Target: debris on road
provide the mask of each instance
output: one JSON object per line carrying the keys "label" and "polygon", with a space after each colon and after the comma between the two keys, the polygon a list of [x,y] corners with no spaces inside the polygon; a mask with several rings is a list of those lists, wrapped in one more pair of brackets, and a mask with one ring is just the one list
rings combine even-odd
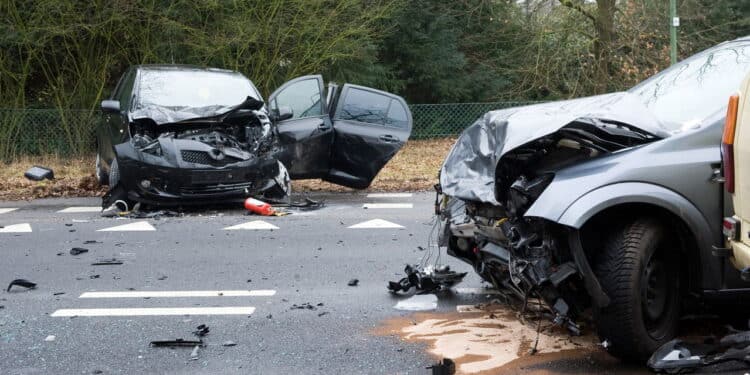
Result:
{"label": "debris on road", "polygon": [[103,243],[95,240],[87,240],[83,242],[85,243],[83,244],[90,244]]}
{"label": "debris on road", "polygon": [[307,309],[308,310],[317,310],[317,308],[308,302],[298,305],[296,304],[293,304],[290,308],[290,310],[294,310],[296,309],[303,310]]}
{"label": "debris on road", "polygon": [[24,173],[24,177],[30,180],[35,181],[41,181],[45,179],[54,180],[54,174],[53,170],[43,167],[37,166],[33,166]]}
{"label": "debris on road", "polygon": [[388,285],[389,291],[393,293],[406,292],[415,287],[419,294],[424,294],[449,288],[463,280],[467,273],[459,273],[450,270],[450,267],[446,265],[438,266],[434,266],[430,265],[422,268],[418,266],[407,265],[404,270],[407,276],[397,282],[391,281]]}
{"label": "debris on road", "polygon": [[52,335],[48,335],[45,339],[44,341],[49,342],[55,341],[56,337],[57,336]]}
{"label": "debris on road", "polygon": [[115,258],[110,258],[112,259],[105,259],[97,261],[98,262],[91,263],[92,266],[116,265],[122,265],[123,263],[124,262]]}
{"label": "debris on road", "polygon": [[191,360],[195,360],[199,359],[199,352],[200,346],[196,345],[193,349],[190,355]]}
{"label": "debris on road", "polygon": [[23,279],[15,279],[10,283],[6,290],[6,292],[10,292],[11,288],[14,286],[18,286],[23,287],[29,289],[35,289],[37,285],[37,284],[27,280]]}
{"label": "debris on road", "polygon": [[456,370],[454,361],[448,358],[444,358],[443,360],[431,366],[427,367],[427,369],[432,369],[432,375],[454,375]]}
{"label": "debris on road", "polygon": [[322,313],[318,313],[318,317],[321,317],[330,313],[326,312],[320,312]]}
{"label": "debris on road", "polygon": [[96,279],[100,278],[100,275],[98,274],[93,274],[95,275],[90,275],[89,278],[92,279]]}
{"label": "debris on road", "polygon": [[427,294],[423,295],[415,295],[407,299],[400,301],[393,307],[398,310],[413,311],[424,311],[435,310],[437,307],[437,297],[433,294]]}
{"label": "debris on road", "polygon": [[66,293],[64,292],[56,292],[52,294],[54,295],[52,296],[56,296],[63,295]]}
{"label": "debris on road", "polygon": [[233,341],[229,340],[222,342],[222,346],[227,347],[232,347],[238,345]]}
{"label": "debris on road", "polygon": [[76,256],[87,252],[90,250],[83,248],[75,247],[70,250],[70,255]]}
{"label": "debris on road", "polygon": [[199,337],[203,337],[207,335],[210,331],[209,327],[207,325],[203,324],[202,324],[197,327],[196,326],[196,331],[193,331],[193,334]]}
{"label": "debris on road", "polygon": [[359,282],[359,280],[355,278],[356,279],[351,279],[348,283],[347,285],[350,286],[357,286]]}
{"label": "debris on road", "polygon": [[252,198],[247,198],[244,203],[244,207],[249,211],[255,214],[263,216],[273,216],[276,212],[273,207],[269,204],[265,202]]}
{"label": "debris on road", "polygon": [[692,371],[698,368],[714,365],[720,363],[732,361],[744,362],[746,368],[750,368],[750,331],[738,331],[722,337],[717,344],[712,338],[700,343],[691,343],[676,339],[667,342],[654,352],[647,363],[648,367],[654,371],[671,373],[686,372]]}
{"label": "debris on road", "polygon": [[186,340],[178,338],[179,339],[171,340],[151,341],[150,344],[151,347],[186,347],[203,346],[204,344],[202,340]]}

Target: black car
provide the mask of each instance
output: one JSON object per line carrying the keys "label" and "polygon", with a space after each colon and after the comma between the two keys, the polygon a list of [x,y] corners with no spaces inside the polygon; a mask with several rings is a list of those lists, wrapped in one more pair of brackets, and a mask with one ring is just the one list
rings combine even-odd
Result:
{"label": "black car", "polygon": [[356,189],[367,188],[381,168],[398,152],[410,135],[412,124],[411,112],[402,97],[370,88],[349,84],[341,86],[330,84],[325,93],[322,75],[303,76],[289,81],[272,93],[266,105],[254,84],[239,72],[180,65],[141,65],[129,68],[120,80],[109,100],[102,101],[103,120],[97,130],[96,176],[102,184],[109,184],[110,190],[103,203],[106,207],[119,199],[153,204],[192,203],[237,200],[249,196],[260,196],[277,199],[288,197],[291,179],[317,178]]}

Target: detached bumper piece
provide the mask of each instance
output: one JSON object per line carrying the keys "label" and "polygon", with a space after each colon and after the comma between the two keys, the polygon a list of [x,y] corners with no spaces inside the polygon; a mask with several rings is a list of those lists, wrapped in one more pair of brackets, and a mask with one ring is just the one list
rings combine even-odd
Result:
{"label": "detached bumper piece", "polygon": [[679,339],[673,340],[661,346],[651,357],[647,363],[648,367],[657,372],[675,373],[688,372],[699,368],[732,361],[743,362],[750,369],[750,331],[744,331],[730,334],[724,337],[717,343],[708,342],[700,343],[686,343]]}
{"label": "detached bumper piece", "polygon": [[423,268],[416,266],[407,265],[404,270],[407,276],[397,282],[391,281],[388,285],[389,291],[393,293],[404,292],[408,292],[411,288],[415,288],[419,294],[425,294],[446,289],[462,281],[467,273],[459,273],[450,270],[450,266],[438,266],[436,267],[430,266]]}

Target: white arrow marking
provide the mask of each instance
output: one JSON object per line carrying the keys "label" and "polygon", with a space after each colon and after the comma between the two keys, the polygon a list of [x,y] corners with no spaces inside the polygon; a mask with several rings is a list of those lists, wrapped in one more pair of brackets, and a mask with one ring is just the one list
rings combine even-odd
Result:
{"label": "white arrow marking", "polygon": [[155,231],[156,229],[149,223],[145,221],[140,221],[142,222],[137,222],[118,226],[97,230],[100,231],[108,232],[113,231]]}
{"label": "white arrow marking", "polygon": [[22,223],[20,224],[16,224],[5,226],[1,228],[0,229],[0,233],[28,233],[32,232],[32,229],[29,223]]}
{"label": "white arrow marking", "polygon": [[363,205],[363,208],[370,209],[392,209],[409,208],[413,208],[413,204],[411,203],[367,203]]}
{"label": "white arrow marking", "polygon": [[149,298],[190,297],[231,297],[252,296],[256,297],[263,296],[272,296],[276,294],[276,290],[226,290],[224,291],[133,291],[111,292],[86,292],[80,295],[79,298]]}
{"label": "white arrow marking", "polygon": [[19,208],[0,208],[0,214],[3,214],[11,212],[16,210]]}
{"label": "white arrow marking", "polygon": [[269,230],[278,229],[280,228],[272,224],[259,220],[249,222],[228,227],[224,228],[224,230]]}
{"label": "white arrow marking", "polygon": [[412,193],[372,193],[367,195],[368,198],[407,198],[412,197]]}
{"label": "white arrow marking", "polygon": [[157,316],[180,315],[250,315],[254,313],[255,308],[250,306],[239,306],[237,307],[195,307],[173,308],[121,308],[79,309],[64,309],[58,310],[51,314],[52,317],[71,317],[75,316],[90,317],[113,316]]}
{"label": "white arrow marking", "polygon": [[375,219],[356,224],[348,227],[348,228],[353,229],[378,229],[399,228],[405,228],[402,226],[385,220],[379,219]]}
{"label": "white arrow marking", "polygon": [[84,206],[80,207],[70,207],[57,211],[59,213],[97,213],[102,211],[102,207],[87,206]]}

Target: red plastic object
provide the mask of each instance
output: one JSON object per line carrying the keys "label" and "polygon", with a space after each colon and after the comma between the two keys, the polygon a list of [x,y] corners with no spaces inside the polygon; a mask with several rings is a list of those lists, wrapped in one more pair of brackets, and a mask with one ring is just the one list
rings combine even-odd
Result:
{"label": "red plastic object", "polygon": [[264,202],[253,198],[247,198],[244,203],[244,207],[248,210],[256,214],[266,216],[272,216],[275,212],[273,208],[270,204]]}

